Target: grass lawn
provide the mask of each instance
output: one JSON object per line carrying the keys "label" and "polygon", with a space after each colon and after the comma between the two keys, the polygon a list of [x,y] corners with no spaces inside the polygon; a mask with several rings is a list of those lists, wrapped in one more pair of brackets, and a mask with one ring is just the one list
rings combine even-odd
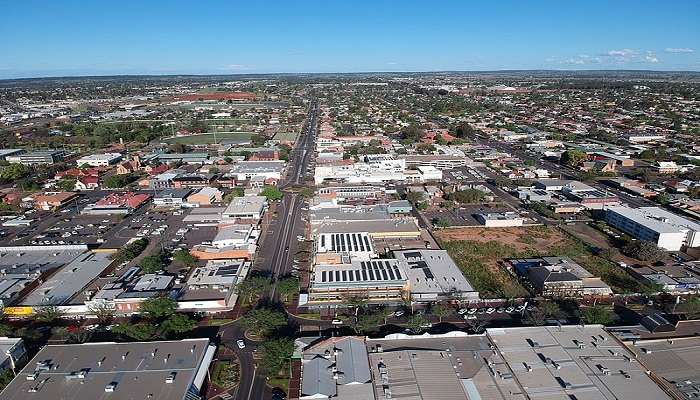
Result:
{"label": "grass lawn", "polygon": [[289,390],[289,383],[290,379],[289,374],[289,365],[285,364],[284,368],[280,370],[277,376],[270,377],[268,381],[268,385],[274,388],[275,387],[281,388],[287,394]]}
{"label": "grass lawn", "polygon": [[295,314],[297,317],[307,319],[319,320],[321,319],[320,312],[309,312],[305,313],[301,313]]}
{"label": "grass lawn", "polygon": [[225,318],[223,319],[212,319],[208,320],[208,326],[219,326],[224,325],[233,321],[233,319],[229,318]]}
{"label": "grass lawn", "polygon": [[243,132],[229,133],[218,133],[215,135],[212,133],[206,133],[202,134],[178,137],[170,138],[164,140],[166,143],[171,144],[179,143],[187,145],[206,144],[211,144],[215,143],[214,136],[216,136],[216,143],[226,140],[233,140],[248,139],[251,137],[252,133]]}

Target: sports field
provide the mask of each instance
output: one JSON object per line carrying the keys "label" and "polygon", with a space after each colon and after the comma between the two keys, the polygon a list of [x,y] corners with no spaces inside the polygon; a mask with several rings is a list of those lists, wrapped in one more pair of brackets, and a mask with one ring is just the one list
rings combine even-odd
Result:
{"label": "sports field", "polygon": [[234,140],[249,139],[253,133],[245,132],[221,132],[219,133],[206,133],[186,136],[166,138],[163,142],[170,144],[180,143],[188,145],[207,144],[219,143],[226,140]]}

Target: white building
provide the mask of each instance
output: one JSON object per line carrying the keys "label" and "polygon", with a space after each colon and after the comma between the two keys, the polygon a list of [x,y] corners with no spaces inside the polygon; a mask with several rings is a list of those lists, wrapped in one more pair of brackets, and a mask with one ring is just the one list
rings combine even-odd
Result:
{"label": "white building", "polygon": [[238,218],[259,220],[263,213],[266,204],[266,198],[263,196],[245,196],[241,197],[235,197],[228,205],[222,214],[223,219],[234,219]]}
{"label": "white building", "polygon": [[96,154],[84,156],[76,160],[76,165],[81,166],[86,164],[92,167],[107,166],[116,164],[122,159],[122,155],[119,153],[105,153],[103,154]]}
{"label": "white building", "polygon": [[633,208],[621,206],[606,208],[606,222],[612,226],[621,230],[640,240],[655,242],[660,248],[670,251],[679,251],[683,245],[690,247],[700,247],[700,225],[696,222],[670,212],[658,207],[651,207]]}
{"label": "white building", "polygon": [[479,222],[486,227],[514,227],[523,225],[524,219],[514,212],[505,212],[501,213],[490,213],[476,214],[476,217]]}

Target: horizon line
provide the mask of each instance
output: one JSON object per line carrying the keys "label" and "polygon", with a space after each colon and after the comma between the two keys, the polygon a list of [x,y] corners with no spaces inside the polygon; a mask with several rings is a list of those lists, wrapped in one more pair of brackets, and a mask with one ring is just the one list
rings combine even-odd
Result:
{"label": "horizon line", "polygon": [[418,71],[368,71],[346,72],[249,72],[227,73],[165,73],[161,74],[155,73],[89,75],[53,75],[29,77],[0,78],[0,82],[7,81],[17,81],[63,79],[115,78],[138,77],[220,77],[270,76],[283,75],[292,76],[315,75],[358,75],[369,74],[373,75],[388,74],[431,74],[460,73],[464,74],[471,73],[476,74],[499,73],[555,72],[560,73],[589,73],[593,72],[602,73],[631,73],[690,74],[700,74],[700,70],[665,70],[643,69],[496,69],[492,70],[440,70]]}

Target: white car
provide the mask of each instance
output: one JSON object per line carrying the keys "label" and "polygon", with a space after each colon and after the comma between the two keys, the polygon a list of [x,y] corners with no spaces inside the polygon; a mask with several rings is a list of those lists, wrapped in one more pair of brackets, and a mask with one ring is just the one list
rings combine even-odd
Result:
{"label": "white car", "polygon": [[468,309],[464,308],[462,308],[458,310],[458,313],[459,315],[463,315],[468,312]]}
{"label": "white car", "polygon": [[246,347],[245,343],[243,339],[240,339],[236,342],[239,349],[244,349]]}
{"label": "white car", "polygon": [[343,323],[343,321],[339,319],[333,319],[331,323],[334,325],[342,325]]}
{"label": "white car", "polygon": [[399,317],[403,316],[405,312],[401,310],[399,310],[393,313],[394,318],[395,317]]}

